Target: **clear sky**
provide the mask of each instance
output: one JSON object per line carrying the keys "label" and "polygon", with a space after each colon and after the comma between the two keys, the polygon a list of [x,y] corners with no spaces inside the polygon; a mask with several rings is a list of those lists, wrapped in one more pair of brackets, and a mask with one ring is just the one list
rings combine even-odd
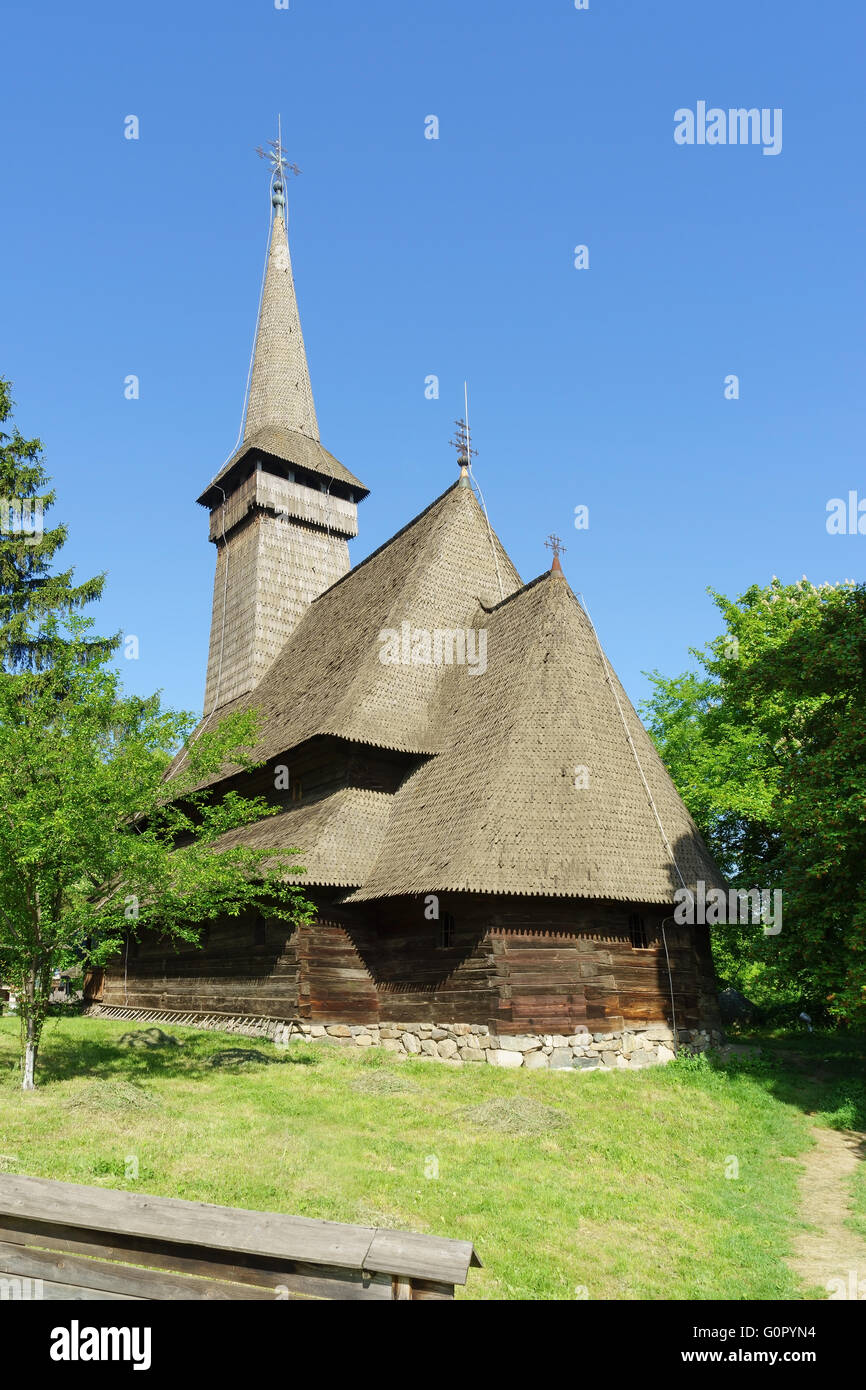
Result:
{"label": "clear sky", "polygon": [[[215,556],[196,497],[233,449],[239,427],[269,215],[267,171],[253,149],[274,135],[279,110],[288,153],[303,172],[289,187],[291,249],[323,443],[368,485],[353,563],[381,544],[457,477],[450,439],[468,376],[477,473],[494,525],[526,581],[550,565],[544,537],[556,530],[568,546],[563,562],[633,700],[645,695],[644,670],[678,671],[719,626],[706,587],[737,595],[754,581],[863,579],[866,535],[827,535],[826,502],[853,489],[864,499],[864,172],[866,8],[859,0],[656,0],[532,0],[291,0],[287,10],[269,0],[5,1],[3,26],[0,374],[13,379],[19,427],[43,438],[78,574],[109,573],[98,626],[139,636],[140,660],[121,663],[131,690],[163,689],[173,707],[201,709]],[[766,156],[760,146],[676,144],[674,112],[707,106],[782,109],[782,152]],[[140,400],[124,399],[127,375],[140,377]],[[589,529],[574,529],[575,506],[589,506]],[[126,116],[139,117],[140,139],[123,138]],[[589,246],[589,269],[575,269],[575,246]],[[439,376],[440,399],[425,399],[425,378]],[[739,400],[724,398],[728,375],[739,376]],[[429,115],[439,118],[439,140],[424,138]]]}

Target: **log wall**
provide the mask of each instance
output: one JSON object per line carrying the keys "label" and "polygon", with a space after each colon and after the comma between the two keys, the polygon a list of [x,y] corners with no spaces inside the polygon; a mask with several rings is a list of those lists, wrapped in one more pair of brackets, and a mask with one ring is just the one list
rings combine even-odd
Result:
{"label": "log wall", "polygon": [[[350,910],[322,892],[317,922],[295,930],[249,915],[213,924],[204,949],[185,945],[177,949],[150,936],[107,970],[100,996],[105,1005],[265,1016],[319,1023],[456,1022],[485,1025],[498,1034],[608,1032],[633,1024],[672,1023],[671,984],[680,1028],[719,1027],[715,982],[706,927],[666,925],[670,980],[660,926],[666,911],[658,907],[552,899],[443,895],[438,902],[440,919],[428,919],[429,899],[391,900]],[[628,926],[632,912],[643,917],[648,945],[635,947]],[[442,914],[454,916],[453,942],[442,946]]]}

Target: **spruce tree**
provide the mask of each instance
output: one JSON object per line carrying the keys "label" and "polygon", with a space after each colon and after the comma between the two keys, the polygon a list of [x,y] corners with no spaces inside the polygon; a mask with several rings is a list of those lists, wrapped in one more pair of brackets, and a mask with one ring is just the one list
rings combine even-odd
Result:
{"label": "spruce tree", "polygon": [[[106,576],[100,575],[75,585],[71,569],[52,574],[53,561],[67,540],[67,528],[61,524],[48,528],[44,520],[56,497],[43,464],[43,446],[38,438],[26,439],[15,425],[9,434],[3,427],[12,415],[10,382],[0,379],[0,672],[41,672],[52,660],[52,645],[62,639],[45,631],[45,622],[54,617],[65,618],[101,596]],[[108,652],[116,648],[119,638],[94,640],[91,647]]]}

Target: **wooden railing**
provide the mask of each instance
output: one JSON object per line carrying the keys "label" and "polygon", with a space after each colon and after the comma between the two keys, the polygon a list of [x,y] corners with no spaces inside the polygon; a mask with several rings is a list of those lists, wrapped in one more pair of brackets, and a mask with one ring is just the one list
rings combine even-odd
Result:
{"label": "wooden railing", "polygon": [[470,1242],[406,1232],[342,1224],[287,1215],[230,1208],[3,1173],[0,1177],[0,1278],[5,1296],[15,1297],[16,1280],[24,1297],[51,1299],[241,1300],[330,1299],[428,1300],[452,1299],[455,1284],[465,1284],[470,1266],[480,1264]]}

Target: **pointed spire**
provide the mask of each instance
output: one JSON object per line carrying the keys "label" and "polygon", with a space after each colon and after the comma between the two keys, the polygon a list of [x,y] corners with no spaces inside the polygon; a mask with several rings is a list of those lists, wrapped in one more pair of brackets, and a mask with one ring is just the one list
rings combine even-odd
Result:
{"label": "pointed spire", "polygon": [[285,186],[287,172],[300,172],[284,158],[280,133],[277,140],[269,142],[272,152],[258,151],[272,166],[272,189],[273,219],[265,280],[259,316],[245,421],[244,440],[250,439],[261,430],[268,427],[300,433],[319,443],[319,432],[295,291],[287,236]]}
{"label": "pointed spire", "polygon": [[566,549],[561,539],[556,534],[551,533],[545,543],[545,547],[551,549],[553,553],[553,559],[550,573],[555,576],[563,576],[562,568],[559,557],[560,553],[565,551]]}

